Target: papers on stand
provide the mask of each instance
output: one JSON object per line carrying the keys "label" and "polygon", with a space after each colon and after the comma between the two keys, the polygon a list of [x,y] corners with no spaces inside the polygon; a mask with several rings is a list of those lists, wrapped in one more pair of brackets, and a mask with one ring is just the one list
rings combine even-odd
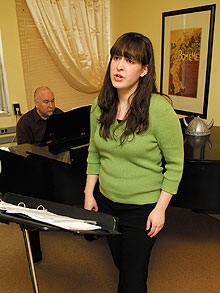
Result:
{"label": "papers on stand", "polygon": [[76,219],[65,216],[58,215],[47,211],[48,210],[26,208],[26,207],[19,205],[18,206],[1,201],[0,204],[0,211],[4,211],[9,214],[21,214],[29,217],[34,220],[53,225],[67,230],[76,231],[81,230],[85,231],[101,229],[101,227],[97,225],[97,222],[88,220]]}
{"label": "papers on stand", "polygon": [[7,147],[0,147],[0,149],[6,151],[10,152],[9,148]]}

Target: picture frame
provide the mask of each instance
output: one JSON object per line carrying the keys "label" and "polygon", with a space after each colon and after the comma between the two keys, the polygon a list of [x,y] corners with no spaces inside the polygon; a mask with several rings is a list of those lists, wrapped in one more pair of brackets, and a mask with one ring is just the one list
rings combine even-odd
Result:
{"label": "picture frame", "polygon": [[210,79],[212,52],[214,30],[215,14],[216,4],[166,12],[162,13],[162,32],[161,63],[160,92],[169,96],[172,100],[176,113],[188,116],[196,116],[198,115],[202,118],[207,118],[208,99]]}

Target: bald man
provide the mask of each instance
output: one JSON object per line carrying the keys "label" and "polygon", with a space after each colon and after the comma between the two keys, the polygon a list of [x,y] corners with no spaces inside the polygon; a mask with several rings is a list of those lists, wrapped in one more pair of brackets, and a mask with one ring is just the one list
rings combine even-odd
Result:
{"label": "bald man", "polygon": [[43,86],[36,89],[34,93],[34,98],[35,108],[24,114],[19,120],[17,124],[16,129],[17,143],[22,144],[26,143],[41,146],[45,144],[44,137],[46,129],[46,121],[48,117],[55,114],[64,112],[55,106],[55,98],[53,92],[47,87]]}

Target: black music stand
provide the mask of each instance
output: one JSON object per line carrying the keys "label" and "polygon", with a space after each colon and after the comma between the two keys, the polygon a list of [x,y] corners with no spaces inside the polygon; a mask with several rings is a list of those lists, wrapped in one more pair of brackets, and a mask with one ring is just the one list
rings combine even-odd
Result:
{"label": "black music stand", "polygon": [[107,214],[85,210],[82,208],[61,204],[35,198],[20,195],[12,193],[7,193],[3,196],[2,200],[7,203],[10,203],[17,206],[19,204],[25,204],[26,207],[35,209],[40,205],[49,211],[56,214],[72,218],[81,219],[88,221],[96,221],[99,226],[101,226],[101,229],[95,230],[79,230],[79,229],[72,231],[61,228],[45,223],[32,219],[20,214],[8,214],[4,211],[0,211],[0,221],[7,224],[13,222],[19,225],[23,234],[26,252],[32,284],[33,290],[34,293],[39,293],[39,292],[36,274],[30,243],[29,235],[29,231],[35,231],[33,230],[44,231],[64,231],[73,233],[76,235],[90,234],[97,235],[116,235],[120,233],[116,230],[118,222],[117,218]]}

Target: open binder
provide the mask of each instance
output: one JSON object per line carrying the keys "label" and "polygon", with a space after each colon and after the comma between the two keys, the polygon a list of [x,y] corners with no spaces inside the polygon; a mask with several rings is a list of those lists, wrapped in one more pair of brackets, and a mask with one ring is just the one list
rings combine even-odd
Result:
{"label": "open binder", "polygon": [[[25,225],[25,221],[27,227],[32,230],[38,228],[39,230],[44,229],[41,227],[46,227],[46,230],[55,229],[67,230],[79,234],[89,233],[96,234],[104,234],[115,233],[117,228],[117,219],[109,215],[103,213],[84,210],[83,208],[72,206],[29,197],[11,193],[6,193],[3,198],[3,200],[0,204],[0,216],[6,219],[7,218],[11,221],[15,222],[19,224]],[[34,222],[32,228],[30,222]]]}

